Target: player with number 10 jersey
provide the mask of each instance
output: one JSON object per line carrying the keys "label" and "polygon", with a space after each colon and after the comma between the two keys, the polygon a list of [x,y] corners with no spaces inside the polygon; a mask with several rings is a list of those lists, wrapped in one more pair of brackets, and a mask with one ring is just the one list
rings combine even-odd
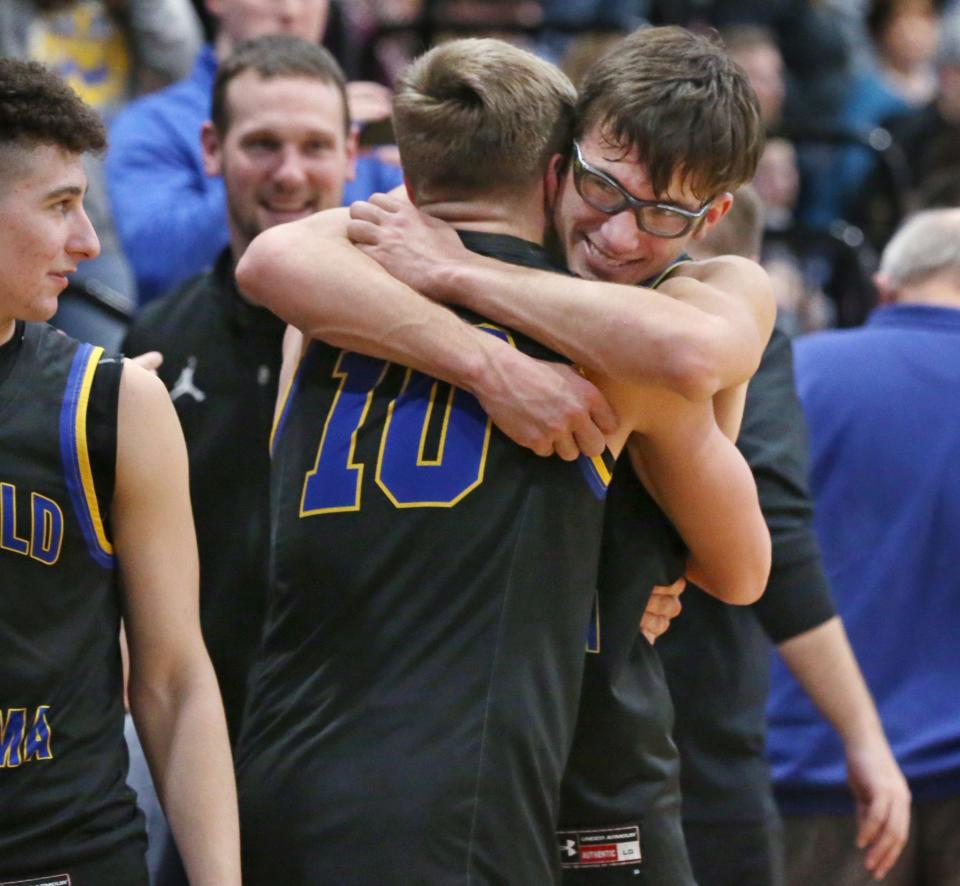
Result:
{"label": "player with number 10 jersey", "polygon": [[[497,430],[472,396],[410,369],[312,341],[299,366],[275,431],[272,492],[273,576],[263,647],[254,675],[238,757],[246,883],[547,883],[558,874],[554,830],[560,781],[575,722],[586,634],[594,597],[605,488],[612,461],[543,459],[515,445]],[[550,267],[541,248],[510,236],[462,234],[473,250],[532,267]],[[533,356],[560,359],[528,339],[491,326],[490,330]]]}

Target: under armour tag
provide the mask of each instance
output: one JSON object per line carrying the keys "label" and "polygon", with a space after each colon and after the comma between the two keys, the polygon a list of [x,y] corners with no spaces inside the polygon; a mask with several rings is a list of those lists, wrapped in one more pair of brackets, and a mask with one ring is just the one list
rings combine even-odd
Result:
{"label": "under armour tag", "polygon": [[72,881],[69,874],[57,874],[37,878],[33,878],[25,880],[9,881],[0,882],[0,886],[71,886]]}
{"label": "under armour tag", "polygon": [[639,826],[631,825],[620,827],[597,829],[565,830],[558,832],[561,867],[576,869],[589,867],[635,865],[642,861]]}

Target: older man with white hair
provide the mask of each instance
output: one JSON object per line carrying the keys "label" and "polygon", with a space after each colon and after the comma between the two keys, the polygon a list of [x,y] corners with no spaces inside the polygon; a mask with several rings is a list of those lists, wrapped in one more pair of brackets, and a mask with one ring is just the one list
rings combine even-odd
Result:
{"label": "older man with white hair", "polygon": [[[798,341],[795,347],[798,388],[810,430],[815,523],[827,573],[852,643],[913,796],[913,824],[906,848],[885,881],[896,885],[917,883],[960,884],[960,708],[955,702],[960,681],[960,646],[956,639],[960,593],[960,422],[956,419],[960,379],[960,209],[928,210],[909,219],[885,248],[876,280],[881,303],[862,328],[821,333]],[[785,821],[789,882],[850,884],[868,881],[852,843],[856,825],[839,741],[781,666],[774,671],[768,747]],[[830,680],[829,662],[823,662],[823,680]]]}

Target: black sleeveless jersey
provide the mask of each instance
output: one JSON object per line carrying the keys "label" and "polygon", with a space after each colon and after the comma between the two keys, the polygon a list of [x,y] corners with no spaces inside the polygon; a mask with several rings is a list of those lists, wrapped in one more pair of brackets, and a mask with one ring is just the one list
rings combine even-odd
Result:
{"label": "black sleeveless jersey", "polygon": [[598,617],[589,642],[575,736],[563,781],[558,834],[564,883],[633,883],[636,869],[644,871],[650,884],[681,884],[685,859],[680,828],[678,752],[672,738],[673,711],[663,671],[656,651],[637,629],[654,584],[669,584],[683,573],[685,550],[674,529],[636,477],[627,457],[618,462],[608,493],[598,585]]}
{"label": "black sleeveless jersey", "polygon": [[80,344],[44,324],[18,324],[13,340],[0,349],[5,370],[0,379],[0,661],[0,883],[18,881],[89,886],[146,884],[143,822],[125,780],[127,760],[123,734],[122,678],[118,637],[120,613],[108,519],[115,461],[117,409],[121,364],[90,345]]}
{"label": "black sleeveless jersey", "polygon": [[627,457],[617,464],[607,496],[599,574],[597,618],[589,639],[576,733],[562,787],[558,837],[564,884],[607,884],[639,882],[675,886],[692,881],[684,849],[680,818],[679,756],[672,738],[673,710],[663,669],[656,651],[639,632],[639,623],[654,585],[670,584],[684,573],[686,549],[675,529],[637,478]]}
{"label": "black sleeveless jersey", "polygon": [[[603,506],[611,459],[574,462],[538,457],[499,434],[472,395],[408,369],[313,342],[302,360],[274,435],[272,585],[263,645],[253,673],[238,755],[245,884],[262,884],[544,884],[558,877],[555,830],[560,780],[573,734],[583,663],[584,639],[594,597]],[[550,268],[541,249],[523,241],[499,235],[463,234],[467,247],[522,265]],[[536,357],[560,358],[519,335],[485,324],[486,329]]]}

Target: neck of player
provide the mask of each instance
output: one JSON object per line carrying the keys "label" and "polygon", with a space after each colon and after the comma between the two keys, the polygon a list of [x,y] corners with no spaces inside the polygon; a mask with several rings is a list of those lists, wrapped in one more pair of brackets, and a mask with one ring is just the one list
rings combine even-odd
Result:
{"label": "neck of player", "polygon": [[418,207],[427,214],[447,222],[459,230],[508,235],[538,244],[543,245],[545,233],[545,220],[542,208],[523,207],[511,202],[477,199],[473,200],[429,200],[418,203]]}

